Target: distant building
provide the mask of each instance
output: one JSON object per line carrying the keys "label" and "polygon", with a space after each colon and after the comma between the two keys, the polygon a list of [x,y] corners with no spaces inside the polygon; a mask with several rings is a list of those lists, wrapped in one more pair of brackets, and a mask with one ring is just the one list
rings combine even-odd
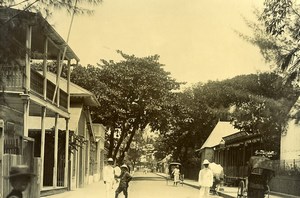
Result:
{"label": "distant building", "polygon": [[300,98],[299,98],[291,109],[289,113],[290,118],[288,122],[287,131],[282,134],[281,138],[280,159],[283,160],[289,160],[300,159],[300,143],[299,145],[300,139]]}
{"label": "distant building", "polygon": [[208,159],[210,162],[214,161],[214,153],[215,147],[219,145],[220,144],[225,144],[223,137],[239,132],[239,130],[235,129],[230,123],[230,122],[223,121],[219,121],[207,139],[201,147],[200,149],[196,150],[196,151],[200,153],[200,157],[202,162],[204,159]]}

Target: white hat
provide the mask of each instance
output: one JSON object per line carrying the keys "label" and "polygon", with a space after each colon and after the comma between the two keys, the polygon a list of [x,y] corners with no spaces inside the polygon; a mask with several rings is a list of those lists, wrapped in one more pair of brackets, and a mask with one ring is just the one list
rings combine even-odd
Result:
{"label": "white hat", "polygon": [[113,162],[113,159],[112,158],[108,158],[107,162],[108,161],[109,162]]}
{"label": "white hat", "polygon": [[121,167],[121,168],[125,168],[128,169],[127,165],[125,164],[124,163]]}
{"label": "white hat", "polygon": [[210,163],[206,158],[203,162],[203,165],[207,164],[211,164]]}

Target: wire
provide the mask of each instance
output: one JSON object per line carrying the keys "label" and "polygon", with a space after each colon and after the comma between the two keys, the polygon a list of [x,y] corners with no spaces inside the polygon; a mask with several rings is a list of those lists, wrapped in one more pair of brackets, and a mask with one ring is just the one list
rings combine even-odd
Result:
{"label": "wire", "polygon": [[[66,42],[67,45],[64,48],[62,59],[59,65],[58,71],[57,71],[60,77],[62,70],[62,64],[63,60],[64,60],[68,45],[70,35],[73,22],[76,9],[77,3],[78,0],[75,1],[74,9],[72,15],[70,24],[67,37]],[[55,88],[53,97],[52,102],[54,102],[57,92],[58,89],[59,79],[58,77],[56,81],[56,86]]]}
{"label": "wire", "polygon": [[28,9],[34,4],[40,0],[38,0],[34,1],[34,2],[30,4],[22,10],[14,15],[6,21],[3,23],[8,23],[9,22],[14,18],[20,14]]}

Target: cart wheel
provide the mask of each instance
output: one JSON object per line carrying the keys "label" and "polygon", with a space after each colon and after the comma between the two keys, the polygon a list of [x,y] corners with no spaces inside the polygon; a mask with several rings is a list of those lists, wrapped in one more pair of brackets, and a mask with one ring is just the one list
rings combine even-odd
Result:
{"label": "cart wheel", "polygon": [[239,185],[238,186],[237,198],[243,198],[247,197],[246,193],[246,189],[245,182],[244,181],[240,181]]}

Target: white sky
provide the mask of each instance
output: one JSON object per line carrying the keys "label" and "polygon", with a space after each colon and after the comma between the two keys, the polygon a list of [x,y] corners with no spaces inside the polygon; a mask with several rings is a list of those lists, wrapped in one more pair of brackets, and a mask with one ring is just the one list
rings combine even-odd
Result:
{"label": "white sky", "polygon": [[[140,57],[156,54],[160,55],[160,63],[165,64],[165,70],[170,71],[172,76],[179,81],[184,81],[189,83],[204,82],[208,80],[221,80],[241,74],[255,73],[269,69],[264,62],[258,48],[250,44],[238,37],[234,30],[238,30],[247,33],[251,33],[241,17],[253,18],[253,6],[262,7],[263,0],[140,0],[103,0],[104,2],[95,8],[94,16],[75,16],[70,37],[69,44],[81,60],[82,65],[90,64],[95,65],[101,59],[118,61],[120,57],[115,51],[119,49],[128,54],[133,54]],[[71,17],[57,12],[50,22],[65,40],[66,39]]]}

